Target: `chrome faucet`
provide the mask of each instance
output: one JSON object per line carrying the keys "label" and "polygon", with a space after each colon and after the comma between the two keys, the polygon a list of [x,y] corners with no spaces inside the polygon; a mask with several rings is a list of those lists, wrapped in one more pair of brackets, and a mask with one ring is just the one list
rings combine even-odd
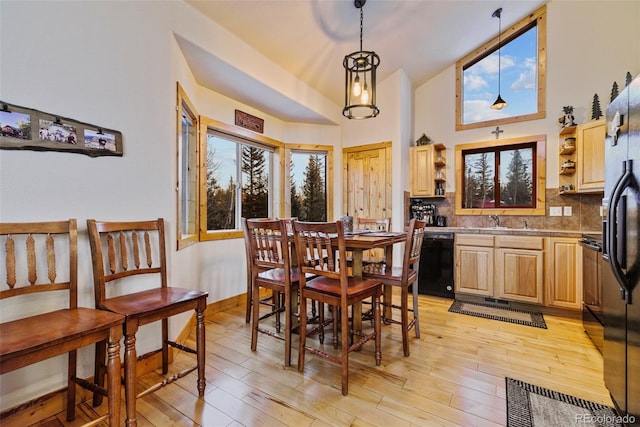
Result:
{"label": "chrome faucet", "polygon": [[496,229],[497,228],[500,227],[500,217],[499,219],[498,215],[490,215],[489,217],[494,220]]}

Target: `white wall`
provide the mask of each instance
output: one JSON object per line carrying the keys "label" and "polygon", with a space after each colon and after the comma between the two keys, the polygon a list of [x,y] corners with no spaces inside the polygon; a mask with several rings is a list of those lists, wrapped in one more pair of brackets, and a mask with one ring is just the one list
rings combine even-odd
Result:
{"label": "white wall", "polygon": [[[201,243],[176,252],[176,82],[180,81],[200,114],[231,124],[237,108],[265,119],[265,135],[284,142],[340,145],[340,129],[335,126],[293,126],[197,85],[174,38],[174,33],[221,53],[238,52],[237,62],[249,61],[253,69],[268,70],[269,84],[286,92],[299,85],[256,52],[182,2],[129,2],[23,1],[1,0],[0,5],[0,100],[118,130],[123,134],[124,156],[91,158],[80,154],[0,150],[0,219],[5,222],[77,218],[80,230],[79,251],[80,306],[94,306],[89,246],[86,236],[86,219],[118,220],[165,217],[168,229],[169,278],[177,286],[203,289],[209,291],[209,303],[245,292],[245,259],[242,239]],[[66,357],[58,357],[0,377],[0,411],[65,385]],[[137,341],[140,354],[158,346],[157,324],[142,328]],[[93,348],[84,348],[79,354],[79,376],[92,376]],[[185,326],[189,313],[172,320],[170,335],[175,336]],[[13,310],[0,309],[1,321],[8,320],[7,312],[18,313],[24,301],[10,301]],[[305,102],[314,102],[313,91],[304,90]],[[309,106],[320,111],[328,109],[324,102]]]}
{"label": "white wall", "polygon": [[[569,1],[553,0],[547,6],[547,117],[543,119],[499,126],[504,130],[500,138],[547,134],[547,165],[546,188],[558,188],[558,133],[560,129],[557,120],[565,105],[573,105],[577,123],[590,122],[593,94],[598,93],[603,113],[608,104],[612,85],[616,80],[620,88],[624,87],[624,78],[628,71],[635,77],[640,71],[640,2],[628,1]],[[416,89],[414,111],[415,116],[414,139],[424,133],[447,146],[447,159],[454,159],[454,148],[456,144],[490,140],[495,138],[490,127],[455,132],[455,63],[441,73]],[[455,171],[453,161],[447,163],[447,192],[455,192]]]}

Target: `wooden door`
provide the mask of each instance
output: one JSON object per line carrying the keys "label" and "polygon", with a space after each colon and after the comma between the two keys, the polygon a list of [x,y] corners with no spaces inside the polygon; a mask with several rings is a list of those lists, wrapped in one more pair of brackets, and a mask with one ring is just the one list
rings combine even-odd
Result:
{"label": "wooden door", "polygon": [[345,182],[343,196],[344,213],[355,217],[370,218],[391,218],[391,199],[390,195],[391,183],[390,167],[391,157],[391,143],[378,144],[348,148],[343,150]]}

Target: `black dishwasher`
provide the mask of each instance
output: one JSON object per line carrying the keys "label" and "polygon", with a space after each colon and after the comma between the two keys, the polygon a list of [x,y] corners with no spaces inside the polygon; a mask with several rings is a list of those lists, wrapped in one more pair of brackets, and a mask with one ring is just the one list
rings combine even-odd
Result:
{"label": "black dishwasher", "polygon": [[425,232],[422,248],[419,267],[418,293],[449,298],[454,298],[454,233],[433,232]]}

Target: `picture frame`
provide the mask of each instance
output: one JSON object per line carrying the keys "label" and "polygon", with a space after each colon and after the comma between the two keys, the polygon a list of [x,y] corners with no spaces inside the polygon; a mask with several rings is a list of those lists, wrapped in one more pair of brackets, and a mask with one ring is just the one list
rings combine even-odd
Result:
{"label": "picture frame", "polygon": [[67,152],[83,154],[91,157],[108,156],[123,156],[123,149],[122,132],[115,130],[83,122],[53,114],[0,101],[0,149],[15,150],[48,151]]}

